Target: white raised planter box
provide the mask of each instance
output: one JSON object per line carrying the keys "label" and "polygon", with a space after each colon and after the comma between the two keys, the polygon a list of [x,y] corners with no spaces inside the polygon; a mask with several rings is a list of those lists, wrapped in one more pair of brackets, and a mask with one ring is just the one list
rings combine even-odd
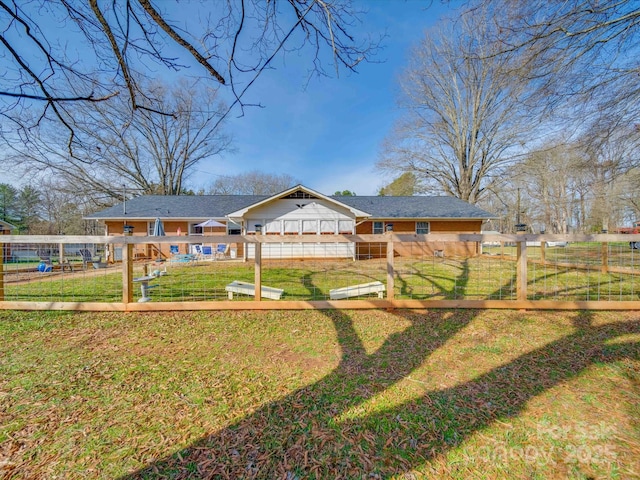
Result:
{"label": "white raised planter box", "polygon": [[[255,296],[255,286],[254,284],[238,281],[234,281],[225,287],[225,289],[228,293],[229,300],[233,299],[233,293]],[[263,286],[261,288],[261,297],[278,300],[280,299],[284,291],[283,289],[271,287]]]}
{"label": "white raised planter box", "polygon": [[378,281],[375,282],[367,283],[330,290],[330,299],[333,300],[343,299],[347,298],[360,296],[377,292],[378,298],[383,298],[383,294],[385,290],[385,285]]}

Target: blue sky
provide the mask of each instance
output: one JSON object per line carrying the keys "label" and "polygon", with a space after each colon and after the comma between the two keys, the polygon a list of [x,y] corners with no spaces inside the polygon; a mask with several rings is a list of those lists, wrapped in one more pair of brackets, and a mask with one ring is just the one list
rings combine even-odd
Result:
{"label": "blue sky", "polygon": [[375,63],[363,63],[355,74],[342,70],[339,77],[313,79],[307,86],[309,59],[290,55],[274,64],[275,70],[265,72],[248,93],[247,101],[260,102],[265,108],[251,107],[245,109],[244,116],[232,115],[226,127],[234,139],[235,152],[225,154],[224,158],[202,163],[193,177],[200,180],[196,187],[206,187],[219,175],[233,175],[252,170],[291,175],[307,186],[326,194],[348,189],[360,195],[376,195],[380,186],[391,181],[373,170],[381,145],[400,113],[397,107],[398,77],[406,63],[410,48],[418,42],[426,29],[454,10],[436,0],[371,0],[353,2],[369,11],[362,18],[361,31],[377,36],[386,32],[387,36],[383,41],[384,48],[374,59]]}

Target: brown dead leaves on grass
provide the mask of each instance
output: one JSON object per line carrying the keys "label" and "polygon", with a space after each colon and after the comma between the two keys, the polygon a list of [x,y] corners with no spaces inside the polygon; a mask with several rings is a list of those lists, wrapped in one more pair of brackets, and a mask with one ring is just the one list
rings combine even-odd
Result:
{"label": "brown dead leaves on grass", "polygon": [[391,312],[328,312],[217,312],[126,314],[115,313],[62,315],[34,313],[0,315],[0,477],[5,478],[268,478],[481,478],[541,476],[547,478],[584,475],[629,477],[637,470],[640,360],[638,315],[631,313],[467,311]]}

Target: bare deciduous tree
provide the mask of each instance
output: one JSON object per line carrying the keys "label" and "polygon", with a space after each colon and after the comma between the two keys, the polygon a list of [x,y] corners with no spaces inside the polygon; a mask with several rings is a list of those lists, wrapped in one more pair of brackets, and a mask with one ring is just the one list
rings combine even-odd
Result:
{"label": "bare deciduous tree", "polygon": [[262,172],[256,170],[231,176],[218,177],[209,188],[207,193],[214,195],[271,195],[276,194],[300,183],[302,183],[288,174],[274,174]]}
{"label": "bare deciduous tree", "polygon": [[627,173],[637,164],[638,144],[640,133],[632,126],[618,126],[611,131],[607,125],[595,125],[580,139],[579,144],[583,151],[583,169],[590,187],[589,195],[593,200],[586,220],[590,230],[595,231],[602,229],[614,229],[621,224],[625,207],[632,206],[626,199],[625,190],[632,189],[637,189],[638,183],[632,184],[628,181],[634,177]]}
{"label": "bare deciduous tree", "polygon": [[532,151],[525,160],[513,166],[510,184],[497,194],[504,202],[517,187],[521,190],[523,197],[522,207],[527,213],[527,222],[531,222],[535,229],[544,229],[551,233],[567,233],[573,231],[585,233],[599,232],[603,230],[613,231],[624,225],[625,217],[635,219],[634,212],[638,212],[636,190],[638,179],[636,170],[630,167],[635,161],[639,134],[633,135],[633,129],[618,129],[614,132],[594,127],[583,134],[583,138],[574,139],[562,137],[553,140],[542,148]]}
{"label": "bare deciduous tree", "polygon": [[131,111],[126,101],[116,98],[90,107],[76,106],[76,135],[83,140],[72,157],[64,147],[64,138],[44,130],[38,131],[26,146],[14,145],[12,158],[36,171],[47,173],[61,179],[77,194],[93,198],[96,204],[107,204],[122,198],[123,184],[129,194],[158,194],[175,195],[184,193],[186,180],[198,163],[205,159],[214,157],[228,148],[230,140],[222,131],[218,122],[224,108],[217,98],[216,91],[210,88],[179,82],[170,89],[164,85],[155,83],[145,88],[154,96],[151,104],[157,110],[174,111],[174,116],[157,115],[147,110]]}
{"label": "bare deciduous tree", "polygon": [[396,175],[403,172],[413,172],[429,192],[440,191],[473,203],[478,202],[495,182],[501,179],[504,169],[511,161],[510,152],[520,145],[524,126],[519,105],[526,91],[526,85],[520,82],[514,72],[516,61],[512,53],[497,54],[487,18],[475,11],[475,15],[464,15],[459,21],[428,33],[420,45],[413,51],[410,64],[401,81],[403,91],[402,106],[408,111],[392,137],[387,140],[383,157],[378,163],[378,168]]}
{"label": "bare deciduous tree", "polygon": [[532,152],[524,161],[517,166],[518,174],[514,183],[521,187],[522,193],[526,200],[526,208],[528,212],[527,221],[533,223],[538,230],[544,230],[548,233],[569,233],[569,227],[573,220],[573,215],[578,205],[579,196],[576,187],[584,176],[584,162],[580,151],[574,148],[561,144],[555,147]]}
{"label": "bare deciduous tree", "polygon": [[[592,0],[571,0],[560,2],[549,2],[542,0],[479,0],[470,2],[470,12],[488,12],[496,28],[492,29],[491,39],[496,48],[494,55],[513,54],[517,61],[514,68],[530,86],[532,93],[526,106],[530,108],[532,124],[547,121],[548,129],[564,131],[563,146],[534,152],[525,167],[550,176],[544,170],[549,167],[550,154],[573,151],[577,159],[567,173],[571,178],[571,185],[565,194],[574,199],[572,227],[580,231],[599,231],[604,228],[613,229],[620,224],[625,210],[637,211],[632,193],[640,184],[636,176],[640,106],[640,91],[638,77],[640,46],[640,5],[634,0],[607,2]],[[565,201],[556,197],[557,207]],[[541,163],[534,167],[534,159]],[[534,188],[531,193],[542,193]],[[537,116],[538,111],[547,116]]]}
{"label": "bare deciduous tree", "polygon": [[565,104],[565,112],[575,120],[582,120],[590,114],[605,118],[627,118],[627,121],[637,122],[640,89],[637,79],[640,49],[640,5],[634,0],[601,1],[595,0],[573,0],[558,2],[549,2],[545,0],[481,0],[471,7],[472,11],[488,11],[495,25],[493,40],[501,53],[517,53],[528,77],[537,88],[537,95],[532,97],[537,104],[557,113],[561,105]]}

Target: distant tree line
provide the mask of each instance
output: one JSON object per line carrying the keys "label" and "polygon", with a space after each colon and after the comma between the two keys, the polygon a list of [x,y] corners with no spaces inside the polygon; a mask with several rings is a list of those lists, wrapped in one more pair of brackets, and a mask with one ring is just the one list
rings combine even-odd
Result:
{"label": "distant tree line", "polygon": [[264,172],[253,170],[248,172],[233,175],[217,177],[211,184],[206,191],[207,194],[214,195],[272,195],[285,190],[302,182],[287,174],[280,174]]}
{"label": "distant tree line", "polygon": [[83,220],[83,216],[94,211],[92,204],[86,198],[59,190],[56,181],[44,181],[34,185],[27,185],[21,188],[17,188],[9,184],[4,183],[0,184],[0,219],[9,223],[18,228],[15,234],[50,235],[94,235],[103,233],[103,228],[94,221]]}

